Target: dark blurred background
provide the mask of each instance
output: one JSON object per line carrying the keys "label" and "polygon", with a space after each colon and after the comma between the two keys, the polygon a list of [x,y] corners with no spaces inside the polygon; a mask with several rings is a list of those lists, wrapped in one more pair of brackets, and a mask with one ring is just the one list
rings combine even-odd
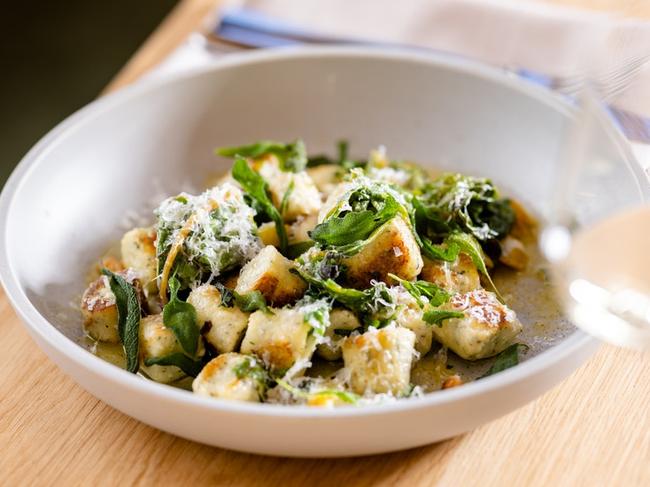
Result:
{"label": "dark blurred background", "polygon": [[93,100],[175,5],[177,0],[66,0],[60,1],[44,0],[0,1],[0,121],[0,188],[13,168],[32,145],[51,128],[72,112]]}

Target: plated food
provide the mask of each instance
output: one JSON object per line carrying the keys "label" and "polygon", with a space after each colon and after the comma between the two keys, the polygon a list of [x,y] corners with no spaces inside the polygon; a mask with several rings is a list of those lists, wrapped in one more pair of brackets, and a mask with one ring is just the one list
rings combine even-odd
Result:
{"label": "plated food", "polygon": [[461,384],[515,365],[527,345],[517,338],[525,327],[494,284],[493,272],[501,266],[522,272],[528,266],[536,236],[535,222],[518,202],[501,196],[489,179],[454,173],[431,174],[414,163],[389,159],[383,147],[371,152],[367,160],[350,159],[345,142],[340,144],[338,157],[308,157],[302,140],[289,143],[263,141],[244,146],[218,149],[219,154],[233,159],[232,171],[199,195],[183,193],[163,200],[154,212],[156,222],[151,226],[131,229],[123,235],[118,254],[105,256],[80,301],[85,333],[100,344],[96,351],[118,350],[119,361],[128,370],[155,381],[190,388],[195,394],[231,400],[324,406],[357,405],[395,400]]}
{"label": "plated food", "polygon": [[[515,340],[531,348],[519,347],[520,364],[478,381],[494,364],[497,356],[468,362],[449,350],[444,367],[437,340],[429,353],[415,361],[409,380],[428,394],[401,400],[384,399],[361,407],[309,407],[216,399],[191,393],[192,376],[173,382],[174,388],[126,371],[123,346],[84,337],[79,303],[90,269],[107,250],[115,264],[121,261],[119,240],[132,227],[149,227],[156,223],[152,212],[168,194],[203,192],[209,174],[226,174],[233,161],[213,156],[214,147],[259,139],[264,134],[282,141],[303,134],[314,154],[331,151],[331,142],[345,134],[358,156],[384,142],[392,153],[441,170],[492,178],[506,195],[515,197],[544,222],[553,193],[554,175],[562,169],[557,158],[557,144],[570,118],[570,108],[561,100],[497,70],[465,61],[411,51],[396,52],[358,47],[321,47],[230,55],[211,66],[166,82],[150,80],[96,101],[58,126],[25,157],[0,194],[0,233],[6,237],[0,248],[0,279],[25,328],[49,358],[93,396],[139,421],[179,436],[219,447],[271,455],[324,457],[371,454],[421,446],[466,432],[528,403],[566,377],[596,351],[597,342],[568,324],[554,295],[554,285],[546,278],[548,265],[537,253],[536,245],[523,242],[530,259],[523,272],[498,264],[489,272],[505,302],[524,327]],[[624,204],[638,202],[643,173],[621,149],[625,143],[618,133],[599,126],[595,156],[612,162],[607,192],[581,192],[575,207],[580,214],[601,216]],[[465,381],[462,386],[439,391],[444,375],[455,374]],[[328,362],[313,354],[314,366],[304,375],[326,374]]]}

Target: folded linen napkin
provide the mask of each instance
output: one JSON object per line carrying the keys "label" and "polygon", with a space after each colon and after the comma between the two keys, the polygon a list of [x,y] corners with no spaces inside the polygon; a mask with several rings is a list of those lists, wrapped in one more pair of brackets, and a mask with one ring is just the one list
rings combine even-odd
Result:
{"label": "folded linen napkin", "polygon": [[[596,63],[598,71],[607,71],[630,59],[650,54],[650,22],[623,17],[623,15],[556,6],[543,2],[526,0],[376,0],[228,0],[223,6],[233,8],[245,7],[320,33],[338,36],[418,45],[459,54],[497,66],[524,68],[555,76],[564,76],[584,71]],[[650,116],[650,62],[617,105]]]}
{"label": "folded linen napkin", "polygon": [[[378,0],[227,0],[221,7],[251,9],[308,30],[327,35],[423,46],[459,54],[497,66],[527,69],[554,76],[568,76],[591,69],[606,73],[629,60],[650,54],[650,22],[607,13],[555,6],[532,0]],[[232,47],[215,45],[196,33],[150,75],[157,76],[211,62],[215,55],[233,51]],[[650,63],[646,63],[633,82],[615,102],[618,107],[650,117]],[[633,145],[644,166],[650,166],[650,147]]]}

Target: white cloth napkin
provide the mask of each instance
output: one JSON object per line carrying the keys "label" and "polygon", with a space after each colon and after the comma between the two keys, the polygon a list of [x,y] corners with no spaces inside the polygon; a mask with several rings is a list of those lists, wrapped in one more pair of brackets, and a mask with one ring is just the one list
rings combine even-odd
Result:
{"label": "white cloth napkin", "polygon": [[[343,37],[420,45],[456,53],[498,66],[530,69],[547,75],[566,76],[589,69],[605,73],[630,59],[650,53],[650,22],[599,12],[555,6],[533,0],[256,0],[227,0],[223,8],[249,8],[315,32]],[[233,49],[211,46],[198,34],[192,36],[150,76],[158,76],[208,63],[214,59],[215,53],[223,53]],[[650,62],[646,64],[634,82],[616,102],[617,106],[650,117]],[[640,148],[635,145],[635,150],[645,166],[650,165],[650,147]]]}
{"label": "white cloth napkin", "polygon": [[[631,19],[607,13],[555,6],[542,2],[529,0],[259,0],[228,0],[225,7],[246,7],[324,34],[420,45],[460,54],[498,66],[525,68],[549,75],[569,75],[598,63],[597,72],[612,69],[626,60],[643,54],[650,55],[650,22]],[[622,100],[617,100],[619,106],[650,116],[650,62]],[[645,90],[644,97],[638,96],[641,89]],[[627,0],[619,0],[622,6]]]}

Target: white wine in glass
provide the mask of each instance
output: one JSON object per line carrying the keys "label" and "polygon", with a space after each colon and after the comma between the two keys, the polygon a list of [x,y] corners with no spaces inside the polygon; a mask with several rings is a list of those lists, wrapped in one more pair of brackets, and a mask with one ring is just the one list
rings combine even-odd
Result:
{"label": "white wine in glass", "polygon": [[[619,213],[584,229],[580,230],[572,236],[568,254],[556,263],[557,284],[570,319],[583,330],[600,339],[619,346],[650,351],[650,206],[643,206]],[[555,245],[563,245],[558,240],[564,239],[562,231],[555,228],[555,237],[547,235],[547,239],[556,238]],[[547,240],[547,245],[553,244]]]}

